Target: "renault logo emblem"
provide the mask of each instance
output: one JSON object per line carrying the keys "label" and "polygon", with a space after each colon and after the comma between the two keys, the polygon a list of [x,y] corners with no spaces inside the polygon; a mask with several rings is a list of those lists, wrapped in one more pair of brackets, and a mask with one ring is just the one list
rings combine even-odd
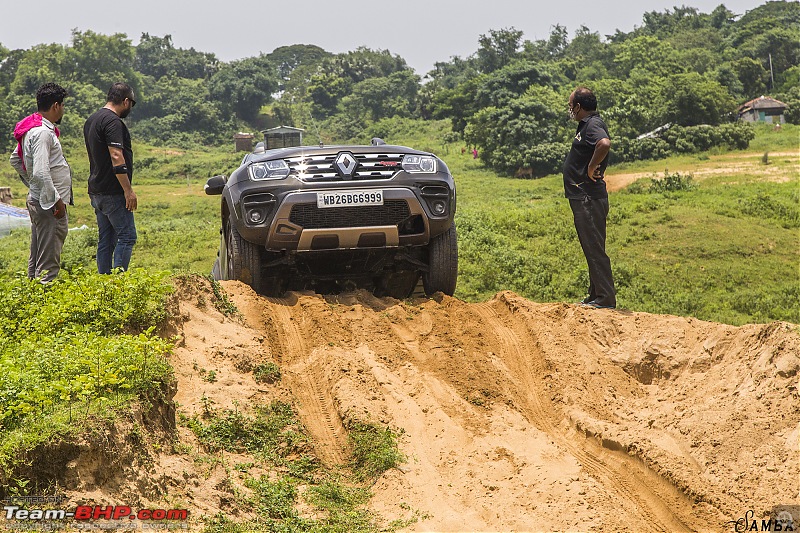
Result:
{"label": "renault logo emblem", "polygon": [[337,157],[335,161],[336,166],[340,174],[345,178],[352,178],[352,177],[357,166],[357,162],[354,156],[348,152],[342,152]]}

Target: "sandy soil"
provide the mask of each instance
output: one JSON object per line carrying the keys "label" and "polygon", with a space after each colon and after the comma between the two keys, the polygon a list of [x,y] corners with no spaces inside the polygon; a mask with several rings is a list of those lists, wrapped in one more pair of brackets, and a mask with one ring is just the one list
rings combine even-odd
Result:
{"label": "sandy soil", "polygon": [[[683,169],[679,171],[683,175],[692,175],[694,179],[699,181],[711,176],[729,173],[750,172],[754,175],[758,175],[761,180],[783,183],[795,179],[783,168],[775,166],[765,166],[761,161],[760,157],[752,154],[745,155],[726,155],[725,159],[752,159],[752,161],[724,161],[710,167],[709,161],[698,162],[696,169]],[[604,177],[609,193],[622,190],[641,178],[653,177],[653,173],[614,173],[613,170]],[[800,171],[800,152],[776,152],[768,154],[770,159],[781,158],[787,158],[793,161],[792,169],[796,172]],[[654,174],[656,178],[663,176],[663,172]]]}
{"label": "sandy soil", "polygon": [[[408,461],[377,479],[369,507],[386,520],[419,518],[407,531],[734,531],[733,523],[751,509],[760,520],[779,504],[800,504],[800,334],[797,326],[784,323],[735,327],[686,318],[620,311],[584,309],[576,305],[533,303],[511,292],[500,293],[488,302],[471,304],[449,297],[402,302],[361,292],[326,297],[309,293],[292,293],[284,298],[262,298],[239,282],[221,282],[241,312],[242,320],[228,320],[194,293],[182,296],[180,340],[172,358],[176,369],[178,412],[191,416],[210,402],[217,407],[242,409],[280,395],[294,403],[313,440],[317,456],[330,465],[345,462],[349,452],[344,427],[349,420],[373,420],[401,432],[400,446]],[[88,482],[71,487],[71,496],[107,502],[137,494],[143,503],[169,492],[176,506],[186,505],[195,516],[231,512],[229,483],[233,465],[248,458],[220,453],[220,464],[205,464],[188,455],[162,452],[148,468],[148,483],[140,476],[97,487]],[[252,366],[269,359],[281,365],[283,382],[277,389],[253,382]],[[210,384],[197,369],[215,369],[217,380]],[[193,443],[191,431],[178,427],[181,442]]]}

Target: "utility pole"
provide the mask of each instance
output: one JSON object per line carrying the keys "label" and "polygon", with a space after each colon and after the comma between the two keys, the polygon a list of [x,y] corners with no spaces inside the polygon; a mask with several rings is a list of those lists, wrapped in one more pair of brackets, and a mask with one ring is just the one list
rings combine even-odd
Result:
{"label": "utility pole", "polygon": [[771,53],[769,53],[770,74],[771,78],[771,85],[770,92],[774,92],[774,77]]}

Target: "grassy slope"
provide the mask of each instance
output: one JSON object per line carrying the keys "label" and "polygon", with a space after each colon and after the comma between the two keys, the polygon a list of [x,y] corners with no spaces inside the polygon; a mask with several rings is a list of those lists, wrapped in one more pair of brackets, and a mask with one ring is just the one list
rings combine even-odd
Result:
{"label": "grassy slope", "polygon": [[[767,181],[757,167],[764,152],[798,152],[798,127],[787,126],[779,133],[763,127],[747,152],[718,152],[612,167],[608,173],[685,173],[735,162],[750,163],[750,169],[700,180],[693,191],[657,194],[613,193],[607,244],[618,284],[620,306],[632,309],[686,315],[735,324],[778,319],[800,322],[796,302],[800,293],[798,278],[798,174],[796,157],[770,157],[769,171],[790,178],[782,183]],[[448,129],[446,121],[420,124],[399,120],[395,131],[387,132],[386,140],[433,151],[445,159],[458,182],[460,259],[460,275],[457,295],[468,300],[486,299],[498,290],[510,289],[537,301],[572,301],[582,297],[589,280],[558,175],[535,180],[520,180],[498,177],[467,154],[461,155],[460,145],[440,142]],[[136,187],[141,207],[137,214],[139,237],[132,264],[149,268],[209,272],[218,244],[218,199],[203,195],[202,187],[206,177],[234,169],[241,156],[224,149],[200,149],[188,152],[138,145]],[[67,153],[78,177],[75,208],[70,211],[71,226],[94,225],[84,183],[88,167],[79,144]],[[72,232],[64,250],[67,265],[91,264],[95,231]],[[27,255],[27,236],[22,232],[0,242],[0,269],[21,270]],[[24,191],[3,157],[0,161],[0,185],[12,185],[19,206]]]}

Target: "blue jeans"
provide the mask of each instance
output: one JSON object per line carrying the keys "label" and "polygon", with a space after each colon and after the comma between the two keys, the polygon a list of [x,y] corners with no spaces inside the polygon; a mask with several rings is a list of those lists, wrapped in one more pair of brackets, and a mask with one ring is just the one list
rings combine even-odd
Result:
{"label": "blue jeans", "polygon": [[96,260],[99,274],[109,274],[112,269],[122,268],[124,270],[128,270],[134,244],[136,243],[137,237],[133,213],[127,209],[124,195],[114,195],[90,194],[91,204],[95,210],[99,233]]}

